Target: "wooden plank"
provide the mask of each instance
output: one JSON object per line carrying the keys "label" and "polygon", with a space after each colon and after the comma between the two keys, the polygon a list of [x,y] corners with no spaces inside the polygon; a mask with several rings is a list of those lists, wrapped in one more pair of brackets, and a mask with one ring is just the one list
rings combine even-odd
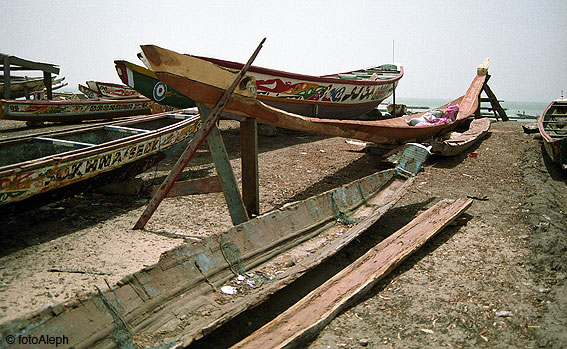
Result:
{"label": "wooden plank", "polygon": [[483,86],[483,89],[486,94],[490,100],[490,102],[494,111],[496,116],[496,112],[500,118],[504,121],[508,121],[509,120],[505,112],[498,101],[498,100],[486,82],[485,82]]}
{"label": "wooden plank", "polygon": [[392,235],[384,240],[348,267],[344,269],[283,313],[242,341],[236,344],[233,348],[255,348],[266,347],[273,348],[298,347],[311,338],[334,318],[338,314],[355,300],[372,289],[374,285],[420,247],[434,235],[442,230],[467,209],[472,203],[472,199],[460,199],[453,202],[445,200],[438,203]]}
{"label": "wooden plank", "polygon": [[[208,146],[214,162],[229,211],[233,224],[236,225],[247,221],[248,217],[232,167],[231,167],[227,152],[219,130],[214,125],[207,138]],[[210,110],[203,105],[196,103],[200,111],[202,120],[206,120],[210,114]]]}
{"label": "wooden plank", "polygon": [[193,141],[191,141],[170,172],[156,193],[152,198],[145,210],[136,223],[133,229],[142,229],[153,214],[173,184],[179,176],[196,151],[213,129],[222,111],[228,102],[231,94],[238,86],[240,89],[256,87],[255,85],[245,84],[241,84],[242,79],[261,49],[266,39],[264,38],[254,52],[242,69],[236,76],[230,86],[223,94],[215,105],[208,118],[204,121],[199,130],[196,134]]}
{"label": "wooden plank", "polygon": [[258,156],[258,145],[257,130],[258,128],[256,119],[252,118],[245,118],[240,122],[241,136],[241,155],[242,177],[242,191],[244,204],[249,215],[259,215],[259,179]]}
{"label": "wooden plank", "polygon": [[[211,176],[211,177],[187,180],[185,181],[176,181],[169,191],[166,197],[172,197],[190,195],[211,193],[222,192],[221,184],[218,176]],[[159,185],[155,185],[152,191],[152,196],[159,189]]]}

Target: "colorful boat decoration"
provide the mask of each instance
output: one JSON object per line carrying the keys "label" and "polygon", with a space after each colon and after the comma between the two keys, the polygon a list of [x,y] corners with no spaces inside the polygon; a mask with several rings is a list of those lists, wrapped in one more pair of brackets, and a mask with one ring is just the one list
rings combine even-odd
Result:
{"label": "colorful boat decoration", "polygon": [[166,113],[147,116],[60,131],[35,134],[0,140],[0,210],[24,203],[25,207],[35,206],[29,203],[40,203],[57,198],[95,184],[100,184],[137,174],[163,158],[165,152],[193,137],[200,124],[199,118],[194,111],[179,111],[175,113]]}
{"label": "colorful boat decoration", "polygon": [[[325,119],[305,116],[288,112],[268,105],[260,100],[255,90],[233,93],[229,103],[224,107],[226,112],[246,117],[254,117],[260,122],[279,127],[333,136],[337,136],[387,144],[393,144],[426,139],[449,131],[471,115],[480,107],[479,95],[485,83],[488,69],[483,62],[465,95],[438,109],[442,113],[450,114],[450,118],[439,118],[425,125],[411,126],[409,121],[423,117],[432,111],[383,120],[365,121],[361,120],[339,119],[345,114],[339,114],[334,118]],[[235,73],[204,59],[178,53],[151,45],[144,45],[142,49],[153,70],[161,81],[192,99],[211,108],[217,103],[224,91],[236,77]],[[244,85],[254,80],[253,76],[247,75],[240,84]]]}
{"label": "colorful boat decoration", "polygon": [[94,90],[86,86],[79,84],[78,85],[78,90],[82,93],[88,98],[99,98],[103,96],[97,91],[99,90]]}
{"label": "colorful boat decoration", "polygon": [[551,102],[542,113],[538,120],[538,128],[541,135],[542,135],[544,148],[549,157],[552,161],[560,166],[563,170],[567,170],[567,99],[562,97]]}
{"label": "colorful boat decoration", "polygon": [[138,115],[151,113],[152,101],[144,97],[120,99],[105,99],[101,98],[77,100],[0,100],[0,119],[16,120],[34,122],[42,122],[46,121],[59,122],[68,122],[98,119],[109,119],[118,117]]}
{"label": "colorful boat decoration", "polygon": [[116,70],[122,82],[146,97],[151,99],[161,105],[170,106],[178,108],[189,108],[197,106],[194,101],[166,85],[158,79],[154,72],[148,69],[126,61],[118,60],[115,63]]}
{"label": "colorful boat decoration", "polygon": [[195,242],[181,245],[162,254],[157,263],[125,277],[115,285],[105,287],[88,295],[80,294],[74,299],[1,324],[0,337],[37,336],[46,333],[54,337],[63,335],[70,340],[64,345],[79,348],[141,347],[154,348],[184,348],[251,308],[260,304],[272,295],[336,253],[355,239],[387,212],[408,191],[415,179],[415,175],[429,154],[423,146],[407,144],[398,167],[375,173],[337,188],[300,201],[288,204],[231,228],[227,231],[204,237]]}
{"label": "colorful boat decoration", "polygon": [[133,89],[128,86],[118,84],[89,80],[91,81],[86,81],[87,85],[91,90],[96,91],[103,97],[136,97],[140,95],[137,91]]}
{"label": "colorful boat decoration", "polygon": [[[305,116],[324,118],[356,119],[373,110],[384,100],[392,94],[403,74],[403,67],[392,64],[385,64],[380,66],[343,73],[320,76],[314,76],[298,74],[255,66],[251,66],[248,70],[248,74],[256,79],[257,98],[267,104],[283,110]],[[207,57],[196,57],[213,63],[222,67],[237,71],[241,69],[243,64],[235,62]],[[121,74],[121,78],[123,82],[131,86],[127,81],[130,77],[126,74]],[[172,88],[162,83],[161,89],[167,90]],[[146,65],[147,61],[143,55],[138,55]]]}
{"label": "colorful boat decoration", "polygon": [[[285,111],[305,116],[323,118],[357,119],[376,108],[382,101],[391,96],[399,81],[403,76],[403,67],[393,64],[386,64],[378,66],[343,73],[318,76],[304,75],[255,66],[251,66],[248,70],[248,74],[256,79],[257,99],[269,105]],[[239,71],[244,65],[240,63],[207,57],[197,57],[223,67]]]}

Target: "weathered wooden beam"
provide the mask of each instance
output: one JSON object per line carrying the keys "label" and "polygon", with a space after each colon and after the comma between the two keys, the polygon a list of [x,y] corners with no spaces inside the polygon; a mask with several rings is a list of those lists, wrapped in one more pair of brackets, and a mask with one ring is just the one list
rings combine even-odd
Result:
{"label": "weathered wooden beam", "polygon": [[48,100],[52,100],[53,98],[52,80],[51,73],[43,71],[43,80],[46,90],[46,96]]}
{"label": "weathered wooden beam", "polygon": [[483,86],[483,89],[486,94],[490,100],[490,102],[494,111],[496,116],[496,112],[500,118],[504,121],[508,121],[509,120],[504,110],[501,106],[498,100],[486,82]]}
{"label": "weathered wooden beam", "polygon": [[[233,224],[236,225],[248,221],[248,216],[233,170],[231,166],[225,146],[218,128],[214,126],[208,135],[207,140],[210,152],[214,161],[224,195]],[[196,103],[203,121],[208,118],[211,111],[205,106],[199,103]]]}
{"label": "weathered wooden beam", "polygon": [[[59,74],[60,70],[56,65],[45,63],[36,62],[24,59],[14,56],[3,54],[0,53],[0,58],[4,58],[4,66],[9,65],[13,65],[22,67],[24,69],[14,69],[17,70],[40,70],[54,74]],[[9,63],[6,63],[6,58],[9,58]]]}
{"label": "weathered wooden beam", "polygon": [[244,204],[249,215],[259,215],[259,179],[258,156],[258,140],[257,133],[258,127],[256,119],[252,118],[245,118],[240,122],[241,136],[241,156],[242,178],[242,192]]}
{"label": "weathered wooden beam", "polygon": [[364,255],[309,294],[283,313],[242,341],[236,344],[233,348],[257,348],[262,347],[277,348],[298,347],[311,338],[352,302],[370,290],[385,276],[432,237],[460,215],[472,204],[472,199],[460,199],[453,202],[445,200],[438,203],[392,235],[385,239]]}
{"label": "weathered wooden beam", "polygon": [[[190,195],[211,193],[222,192],[222,188],[218,176],[210,176],[212,177],[194,179],[183,181],[176,181],[170,189],[166,196],[167,197],[172,197]],[[152,190],[152,196],[159,189],[159,185],[156,185]]]}

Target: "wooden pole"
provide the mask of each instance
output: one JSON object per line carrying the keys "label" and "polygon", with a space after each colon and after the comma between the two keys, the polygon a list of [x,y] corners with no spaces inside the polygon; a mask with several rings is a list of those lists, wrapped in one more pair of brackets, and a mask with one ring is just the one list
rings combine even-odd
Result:
{"label": "wooden pole", "polygon": [[[207,138],[209,149],[213,159],[229,211],[233,224],[237,225],[248,220],[248,215],[238,187],[232,167],[231,167],[227,152],[219,130],[215,125],[210,132]],[[197,103],[202,120],[206,120],[210,114],[210,110],[205,106],[199,103]]]}
{"label": "wooden pole", "polygon": [[48,100],[52,100],[53,99],[52,86],[52,82],[51,73],[44,71],[43,74],[43,80],[46,90],[46,96]]}
{"label": "wooden pole", "polygon": [[3,64],[4,84],[4,91],[3,98],[6,99],[10,99],[11,82],[11,78],[10,73],[11,75],[10,68],[10,60],[8,56],[5,56],[3,60]]}
{"label": "wooden pole", "polygon": [[240,122],[241,134],[241,150],[242,184],[243,201],[249,215],[259,215],[259,179],[258,156],[257,120],[253,118],[245,118]]}
{"label": "wooden pole", "polygon": [[195,135],[194,139],[191,141],[170,172],[158,190],[154,195],[146,208],[132,229],[142,229],[149,220],[174,183],[193,156],[199,147],[209,134],[214,127],[222,111],[228,102],[232,93],[236,88],[258,54],[262,46],[266,39],[264,38],[258,46],[255,51],[241,70],[229,88],[226,90],[210,113],[208,117],[202,124],[200,128]]}

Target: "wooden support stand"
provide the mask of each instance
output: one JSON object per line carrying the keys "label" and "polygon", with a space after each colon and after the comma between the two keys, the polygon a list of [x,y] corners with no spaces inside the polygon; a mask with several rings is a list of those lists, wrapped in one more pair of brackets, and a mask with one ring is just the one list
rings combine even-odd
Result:
{"label": "wooden support stand", "polygon": [[259,180],[258,157],[258,145],[257,130],[258,128],[256,119],[252,118],[245,118],[240,122],[241,134],[241,156],[242,178],[242,188],[244,205],[249,215],[259,215]]}
{"label": "wooden support stand", "polygon": [[504,110],[501,106],[498,100],[495,95],[490,88],[487,83],[491,75],[487,75],[487,78],[484,84],[483,89],[483,90],[487,96],[490,103],[495,116],[497,119],[500,118],[504,121],[508,121],[509,120]]}
{"label": "wooden support stand", "polygon": [[183,170],[204,140],[208,138],[209,147],[219,175],[221,183],[233,222],[236,225],[248,220],[248,216],[240,195],[226,151],[216,124],[221,113],[224,108],[228,103],[232,93],[237,87],[259,52],[266,39],[264,38],[231,84],[225,91],[213,109],[209,110],[206,106],[198,104],[203,122],[196,134],[176,163],[173,168],[157,191],[153,196],[148,205],[132,229],[142,229],[151,217],[161,202],[167,195],[170,190]]}

